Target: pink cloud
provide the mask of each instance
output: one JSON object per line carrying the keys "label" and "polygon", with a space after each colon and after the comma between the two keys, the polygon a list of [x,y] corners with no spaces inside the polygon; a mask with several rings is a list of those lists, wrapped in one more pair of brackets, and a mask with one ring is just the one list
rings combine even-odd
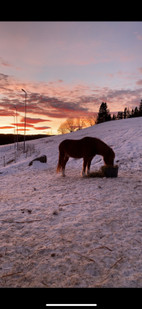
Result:
{"label": "pink cloud", "polygon": [[0,66],[7,67],[12,67],[12,66],[9,62],[5,60],[1,57],[0,58]]}
{"label": "pink cloud", "polygon": [[136,35],[137,39],[141,41],[142,39],[142,35],[138,33],[136,33]]}
{"label": "pink cloud", "polygon": [[141,74],[142,72],[142,67],[141,67],[138,69]]}
{"label": "pink cloud", "polygon": [[138,86],[142,86],[142,79],[141,79],[136,82],[136,83]]}
{"label": "pink cloud", "polygon": [[[42,82],[22,82],[8,75],[1,73],[0,76],[0,88],[1,92],[0,101],[0,116],[4,116],[7,117],[15,115],[15,105],[17,108],[18,124],[19,130],[22,129],[24,125],[25,99],[24,95],[21,90],[23,87],[27,92],[27,129],[31,128],[34,130],[45,130],[49,128],[48,125],[35,127],[34,125],[39,123],[52,121],[57,119],[61,120],[66,118],[85,117],[98,112],[101,102],[106,101],[111,112],[122,110],[126,107],[134,107],[138,105],[141,97],[142,97],[142,87],[135,90],[127,89],[112,89],[108,87],[100,87],[97,85],[90,85],[83,83],[74,84],[74,85],[64,83],[63,80],[52,81],[48,83]],[[138,80],[136,85],[142,86],[142,80]],[[117,73],[123,76],[121,71]],[[8,121],[6,125],[10,125]],[[110,73],[111,79],[113,77]],[[12,125],[16,125],[13,122]]]}

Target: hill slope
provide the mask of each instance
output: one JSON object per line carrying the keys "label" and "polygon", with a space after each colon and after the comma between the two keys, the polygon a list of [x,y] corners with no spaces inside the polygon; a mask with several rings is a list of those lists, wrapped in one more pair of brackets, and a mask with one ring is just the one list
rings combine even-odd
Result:
{"label": "hill slope", "polygon": [[[1,183],[0,190],[0,223],[1,227],[0,244],[1,250],[0,254],[1,264],[0,286],[15,287],[142,287],[141,268],[141,238],[142,234],[141,227],[142,222],[141,217],[142,183],[141,177],[142,163],[142,117],[105,123],[73,133],[69,135],[57,136],[29,142],[26,157],[19,150],[19,155],[15,157],[13,145],[0,146],[0,179]],[[81,138],[85,136],[92,136],[100,138],[114,149],[119,167],[118,178],[113,179],[85,178],[81,177],[82,160],[69,159],[66,169],[66,177],[62,178],[61,174],[56,174],[56,167],[58,159],[58,145],[64,138]],[[47,164],[35,162],[31,167],[27,166],[30,161],[41,154],[47,154]],[[98,170],[103,163],[101,156],[96,156],[92,162],[92,170]],[[4,159],[6,164],[4,168]],[[16,160],[15,164],[12,160]]]}

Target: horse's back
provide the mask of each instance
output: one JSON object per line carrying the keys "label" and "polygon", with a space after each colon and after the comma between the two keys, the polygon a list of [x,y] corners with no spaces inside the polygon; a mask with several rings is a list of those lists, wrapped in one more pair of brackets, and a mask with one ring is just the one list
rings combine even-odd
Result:
{"label": "horse's back", "polygon": [[59,151],[63,153],[65,153],[70,156],[74,158],[81,158],[90,155],[95,155],[94,150],[94,143],[95,138],[89,137],[83,137],[85,138],[75,140],[69,139],[64,140],[60,143],[59,147]]}

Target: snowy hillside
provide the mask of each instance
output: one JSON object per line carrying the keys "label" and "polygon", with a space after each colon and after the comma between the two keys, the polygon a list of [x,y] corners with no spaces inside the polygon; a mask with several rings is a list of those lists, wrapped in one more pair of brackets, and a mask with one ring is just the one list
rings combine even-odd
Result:
{"label": "snowy hillside", "polygon": [[[142,213],[141,209],[142,197],[142,117],[130,119],[113,121],[97,125],[74,133],[37,140],[27,142],[28,149],[26,155],[20,151],[17,155],[13,145],[0,146],[0,227],[1,231],[0,238],[0,287],[142,287],[142,265],[141,261],[142,251],[141,241],[142,235]],[[78,160],[70,159],[66,167],[66,178],[56,173],[56,169],[58,158],[58,145],[65,138],[79,139],[85,136],[98,137],[112,147],[116,154],[115,163],[119,165],[118,178],[81,178],[82,159]],[[103,163],[101,156],[97,156],[92,160],[91,171],[98,170]],[[34,162],[32,166],[28,165],[30,161],[40,155],[47,155],[47,163]]]}

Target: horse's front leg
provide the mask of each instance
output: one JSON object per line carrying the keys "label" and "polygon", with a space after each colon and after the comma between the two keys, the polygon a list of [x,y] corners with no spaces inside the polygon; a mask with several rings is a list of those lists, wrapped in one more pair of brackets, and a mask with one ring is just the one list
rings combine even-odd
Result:
{"label": "horse's front leg", "polygon": [[91,162],[93,158],[94,157],[90,157],[88,160],[87,165],[87,175],[91,174],[90,173],[90,170]]}
{"label": "horse's front leg", "polygon": [[82,176],[85,176],[85,172],[88,160],[86,159],[88,158],[83,158],[83,165],[82,172]]}

